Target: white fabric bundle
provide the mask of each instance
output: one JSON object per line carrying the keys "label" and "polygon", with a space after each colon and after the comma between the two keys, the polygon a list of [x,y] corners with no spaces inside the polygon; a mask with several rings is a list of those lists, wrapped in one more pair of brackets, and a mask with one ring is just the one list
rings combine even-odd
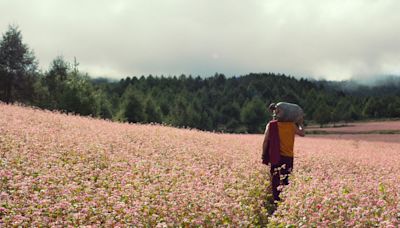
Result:
{"label": "white fabric bundle", "polygon": [[303,123],[304,115],[303,109],[298,105],[296,104],[284,102],[280,102],[276,104],[276,119],[281,122],[294,122],[298,124],[302,124]]}

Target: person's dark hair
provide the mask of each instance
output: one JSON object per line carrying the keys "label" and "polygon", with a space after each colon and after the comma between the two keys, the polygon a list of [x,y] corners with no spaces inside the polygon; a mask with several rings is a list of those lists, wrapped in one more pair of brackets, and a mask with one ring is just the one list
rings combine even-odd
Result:
{"label": "person's dark hair", "polygon": [[276,108],[276,104],[275,103],[271,103],[268,107],[271,112],[275,110]]}

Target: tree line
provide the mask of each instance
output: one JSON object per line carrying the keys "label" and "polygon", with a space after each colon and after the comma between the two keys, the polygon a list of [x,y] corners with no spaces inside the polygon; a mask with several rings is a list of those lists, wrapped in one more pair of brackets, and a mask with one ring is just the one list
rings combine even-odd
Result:
{"label": "tree line", "polygon": [[304,110],[306,114],[305,118],[307,123],[313,122],[322,125],[329,123],[346,122],[365,119],[394,118],[400,117],[400,83],[373,87],[361,87],[349,90],[334,82],[314,81],[303,78],[299,79],[282,74],[268,73],[255,73],[229,78],[217,72],[214,76],[203,78],[199,76],[184,75],[168,77],[151,75],[138,77],[127,77],[118,81],[101,78],[92,78],[88,74],[80,72],[76,59],[72,63],[59,56],[55,57],[46,72],[38,71],[38,62],[32,50],[22,42],[22,32],[15,26],[10,26],[0,41],[0,100],[7,103],[18,102],[51,110],[55,110],[102,118],[135,123],[162,123],[179,127],[197,128],[202,130],[238,133],[262,133],[266,122],[271,119],[271,115],[267,110],[267,106],[272,102],[284,101],[299,104]]}

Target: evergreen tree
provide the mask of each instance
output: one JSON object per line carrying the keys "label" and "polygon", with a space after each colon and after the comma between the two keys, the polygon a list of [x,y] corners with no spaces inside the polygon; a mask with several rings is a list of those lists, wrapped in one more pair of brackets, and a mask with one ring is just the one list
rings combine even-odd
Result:
{"label": "evergreen tree", "polygon": [[75,75],[75,73],[71,73],[66,81],[62,85],[63,90],[60,96],[60,101],[59,99],[58,105],[59,109],[69,112],[76,113],[82,115],[89,115],[96,116],[98,112],[98,108],[94,91],[93,87],[88,78],[84,76],[79,75]]}
{"label": "evergreen tree", "polygon": [[400,97],[392,97],[388,105],[387,110],[388,117],[397,118],[399,118],[400,116]]}
{"label": "evergreen tree", "polygon": [[181,96],[180,95],[177,99],[173,108],[173,110],[170,116],[172,124],[176,126],[183,127],[187,127],[191,125],[190,122],[190,117],[188,111],[188,104],[186,100]]}
{"label": "evergreen tree", "polygon": [[112,105],[110,101],[107,96],[103,90],[97,90],[94,94],[96,101],[97,110],[96,115],[104,119],[112,119],[113,115],[113,111]]}
{"label": "evergreen tree", "polygon": [[346,98],[341,98],[343,99],[340,99],[336,106],[332,109],[331,117],[331,121],[333,122],[334,126],[336,122],[347,120],[347,116],[349,116],[349,105]]}
{"label": "evergreen tree", "polygon": [[142,96],[139,92],[135,90],[133,86],[129,86],[125,91],[123,95],[122,107],[123,117],[126,121],[134,123],[140,122],[144,122],[146,119],[143,101]]}
{"label": "evergreen tree", "polygon": [[160,123],[162,122],[162,118],[160,109],[154,103],[151,98],[148,98],[146,102],[145,109],[146,122],[151,123]]}
{"label": "evergreen tree", "polygon": [[368,118],[374,118],[378,117],[378,107],[379,105],[377,99],[378,98],[372,97],[370,98],[369,98],[363,110],[363,115]]}
{"label": "evergreen tree", "polygon": [[63,93],[67,92],[65,87],[68,85],[65,82],[69,75],[73,75],[77,80],[77,69],[73,72],[71,72],[70,64],[61,56],[57,56],[51,63],[48,71],[44,79],[45,84],[47,88],[49,94],[48,105],[46,105],[52,109],[59,109],[61,104],[61,100],[63,95]]}
{"label": "evergreen tree", "polygon": [[361,119],[361,112],[358,110],[357,109],[355,105],[351,105],[350,109],[349,110],[348,116],[345,117],[345,121],[348,122],[353,121],[351,120],[355,121],[354,120],[356,121]]}
{"label": "evergreen tree", "polygon": [[329,123],[330,121],[331,113],[331,109],[325,104],[327,103],[321,102],[317,107],[317,108],[314,113],[314,115],[313,117],[316,122],[320,124],[320,127],[323,127],[323,125]]}
{"label": "evergreen tree", "polygon": [[245,104],[242,110],[241,114],[241,118],[242,122],[246,124],[249,133],[261,133],[265,127],[265,126],[268,121],[268,115],[267,110],[264,103],[261,99],[256,97],[251,100]]}
{"label": "evergreen tree", "polygon": [[35,78],[37,71],[37,63],[33,51],[30,50],[27,45],[22,42],[22,36],[20,31],[17,26],[9,26],[8,30],[4,33],[0,42],[0,99],[7,103],[11,103],[15,101],[30,102],[33,93]]}

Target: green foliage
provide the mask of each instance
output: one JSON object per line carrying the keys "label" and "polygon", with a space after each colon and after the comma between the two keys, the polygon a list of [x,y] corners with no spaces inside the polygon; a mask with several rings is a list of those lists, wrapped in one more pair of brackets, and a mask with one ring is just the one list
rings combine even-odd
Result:
{"label": "green foliage", "polygon": [[28,103],[32,103],[31,95],[33,94],[34,90],[35,77],[37,73],[37,63],[33,51],[30,50],[27,45],[22,42],[22,36],[18,26],[9,26],[8,30],[4,33],[0,42],[0,100],[8,103],[12,103],[16,101]]}
{"label": "green foliage", "polygon": [[329,122],[331,118],[331,108],[323,102],[320,102],[318,106],[314,113],[314,115],[313,117],[316,122],[320,124],[321,128],[324,124],[330,123]]}
{"label": "green foliage", "polygon": [[93,89],[92,85],[87,77],[80,76],[76,76],[72,74],[67,80],[62,83],[62,90],[58,106],[59,109],[69,112],[71,112],[83,115],[93,115],[97,113],[96,98],[94,92],[93,94]]}
{"label": "green foliage", "polygon": [[96,102],[97,109],[96,116],[98,116],[104,119],[112,119],[113,117],[113,108],[111,103],[107,96],[103,90],[98,90],[94,92],[94,94]]}
{"label": "green foliage", "polygon": [[162,119],[160,108],[155,105],[151,98],[148,98],[146,103],[145,108],[146,122],[151,123],[159,123],[163,120]]}
{"label": "green foliage", "polygon": [[257,98],[254,98],[248,102],[246,102],[242,110],[241,114],[241,118],[242,122],[246,124],[249,133],[257,133],[262,132],[262,131],[265,127],[268,121],[267,119],[268,115],[267,110],[265,106],[265,104],[260,98],[256,97]]}
{"label": "green foliage", "polygon": [[[388,103],[387,110],[386,110],[389,117],[397,118],[400,117],[400,99],[397,97],[393,96],[388,99],[387,98],[386,103]],[[385,109],[384,110],[385,112]]]}
{"label": "green foliage", "polygon": [[340,121],[344,121],[346,122],[350,120],[351,113],[350,112],[350,105],[347,99],[343,98],[338,101],[338,102],[332,109],[330,120],[331,121],[335,124],[335,123]]}
{"label": "green foliage", "polygon": [[146,119],[145,113],[145,109],[142,96],[133,86],[129,86],[125,91],[122,97],[122,104],[121,108],[123,115],[123,119],[129,122],[135,123],[138,122],[144,122]]}

